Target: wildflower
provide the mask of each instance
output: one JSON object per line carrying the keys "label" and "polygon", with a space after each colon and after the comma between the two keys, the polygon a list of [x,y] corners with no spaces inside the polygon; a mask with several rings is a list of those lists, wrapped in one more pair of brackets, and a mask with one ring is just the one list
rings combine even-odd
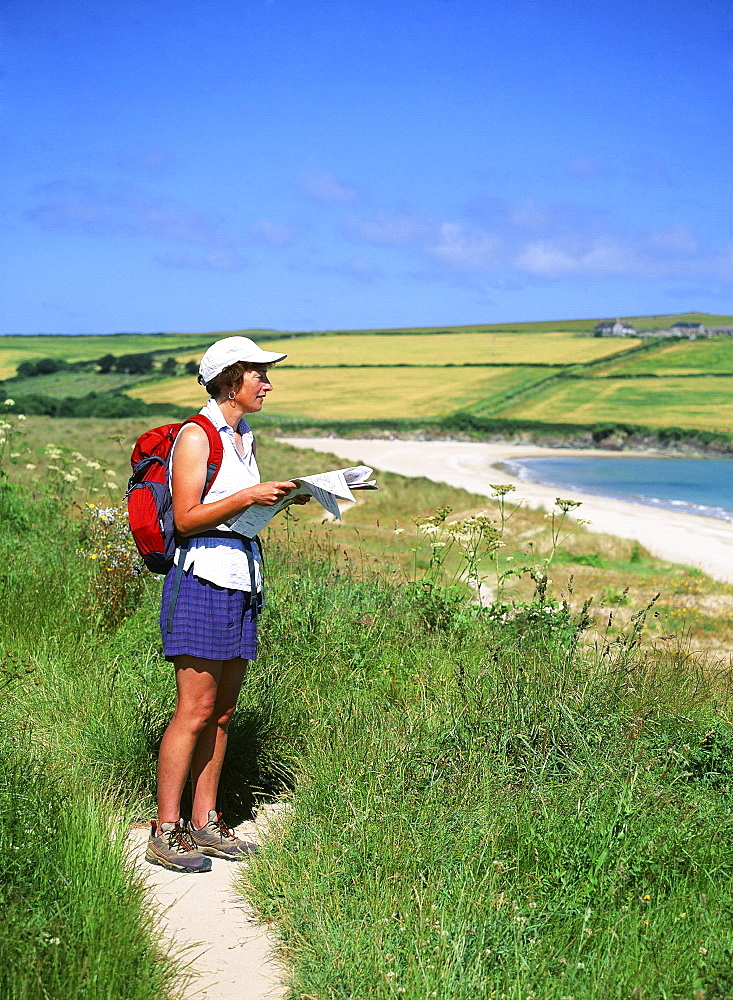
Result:
{"label": "wildflower", "polygon": [[4,405],[9,407],[15,405],[15,401],[14,400],[10,398],[6,398],[4,401]]}
{"label": "wildflower", "polygon": [[109,491],[117,490],[118,488],[117,484],[113,482],[107,482],[106,481],[105,486]]}
{"label": "wildflower", "polygon": [[89,468],[97,470],[101,469],[101,465],[97,462],[93,461],[86,461],[86,467]]}
{"label": "wildflower", "polygon": [[559,508],[563,513],[567,513],[568,511],[581,505],[581,501],[574,501],[557,497],[555,501],[555,506]]}
{"label": "wildflower", "polygon": [[700,947],[698,950],[700,955],[703,956],[707,955],[708,951],[708,949],[704,947]]}
{"label": "wildflower", "polygon": [[12,429],[12,425],[10,422],[4,421],[0,421],[0,430],[8,430]]}
{"label": "wildflower", "polygon": [[70,473],[63,473],[63,477],[66,482],[73,483],[77,481],[78,477]]}
{"label": "wildflower", "polygon": [[20,453],[16,452],[11,452],[10,454],[10,458],[13,459],[18,458],[20,457]]}
{"label": "wildflower", "polygon": [[509,484],[501,484],[497,485],[493,484],[489,484],[494,492],[492,496],[503,496],[515,490],[516,486]]}
{"label": "wildflower", "polygon": [[6,439],[4,436],[0,436],[0,445],[1,445],[6,443]]}
{"label": "wildflower", "polygon": [[27,471],[31,471],[35,469],[37,465],[30,463],[26,463],[25,467]]}
{"label": "wildflower", "polygon": [[25,414],[19,413],[16,416],[16,417],[18,421],[24,421],[27,419]]}

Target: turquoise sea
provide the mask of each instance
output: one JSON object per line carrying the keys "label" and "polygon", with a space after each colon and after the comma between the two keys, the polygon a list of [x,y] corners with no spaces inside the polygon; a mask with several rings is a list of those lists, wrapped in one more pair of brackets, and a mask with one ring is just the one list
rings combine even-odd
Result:
{"label": "turquoise sea", "polygon": [[518,478],[562,489],[626,500],[733,521],[733,459],[642,458],[614,455],[594,458],[581,457],[533,458],[507,461],[502,465]]}

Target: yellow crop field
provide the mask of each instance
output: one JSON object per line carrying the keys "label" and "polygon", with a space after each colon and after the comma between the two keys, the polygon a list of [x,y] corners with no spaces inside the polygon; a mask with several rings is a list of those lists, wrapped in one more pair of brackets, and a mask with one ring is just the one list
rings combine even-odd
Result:
{"label": "yellow crop field", "polygon": [[581,363],[612,356],[642,343],[634,339],[578,337],[566,332],[553,332],[538,334],[523,334],[474,332],[470,333],[436,334],[337,335],[291,338],[270,341],[262,346],[269,351],[287,353],[286,365],[376,365],[419,364],[439,365],[472,363],[491,364],[548,364],[557,365]]}
{"label": "yellow crop field", "polygon": [[[484,413],[492,397],[502,397],[504,393],[545,378],[552,372],[546,368],[431,368],[403,369],[399,368],[337,369],[275,369],[272,376],[275,387],[266,404],[266,412],[292,416],[353,419],[439,416],[480,403]],[[195,407],[203,405],[207,396],[194,379],[178,378],[146,384],[128,393],[147,402],[168,402]]]}
{"label": "yellow crop field", "polygon": [[503,417],[554,422],[589,423],[612,421],[661,427],[672,426],[733,431],[733,378],[711,376],[698,378],[655,377],[624,380],[597,379],[562,381],[535,398],[501,409],[498,414]]}

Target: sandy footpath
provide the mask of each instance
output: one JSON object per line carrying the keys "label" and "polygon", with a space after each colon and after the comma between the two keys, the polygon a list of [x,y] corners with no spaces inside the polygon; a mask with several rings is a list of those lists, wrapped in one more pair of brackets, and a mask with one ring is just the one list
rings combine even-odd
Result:
{"label": "sandy footpath", "polygon": [[555,449],[504,443],[318,438],[283,438],[291,445],[332,453],[352,463],[361,462],[375,468],[408,476],[422,476],[488,496],[492,493],[491,483],[515,483],[518,495],[527,498],[532,506],[549,509],[558,495],[583,502],[575,516],[591,520],[590,530],[636,540],[656,556],[669,561],[699,568],[718,581],[733,583],[733,523],[717,519],[563,490],[522,481],[495,467],[497,463],[518,457],[609,456],[606,450]]}
{"label": "sandy footpath", "polygon": [[[273,946],[266,927],[259,923],[241,895],[232,887],[241,863],[212,858],[211,872],[196,874],[179,874],[148,863],[143,856],[150,829],[132,829],[129,836],[135,861],[147,877],[152,903],[163,916],[161,929],[164,935],[187,949],[182,960],[190,965],[196,977],[185,993],[186,1000],[282,1000],[286,992],[283,982],[283,972],[273,953]],[[255,823],[246,823],[236,828],[237,836],[256,843],[260,839]]]}

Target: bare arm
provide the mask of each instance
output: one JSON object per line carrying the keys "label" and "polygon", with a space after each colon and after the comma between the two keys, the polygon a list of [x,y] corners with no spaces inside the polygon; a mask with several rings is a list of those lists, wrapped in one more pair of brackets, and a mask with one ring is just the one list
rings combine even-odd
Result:
{"label": "bare arm", "polygon": [[172,477],[173,516],[176,529],[180,535],[186,536],[200,533],[215,528],[224,521],[238,515],[253,504],[274,505],[297,486],[291,482],[265,482],[242,490],[224,499],[207,504],[200,503],[205,484],[209,450],[208,440],[204,431],[195,425],[187,425],[181,432],[175,448]]}

